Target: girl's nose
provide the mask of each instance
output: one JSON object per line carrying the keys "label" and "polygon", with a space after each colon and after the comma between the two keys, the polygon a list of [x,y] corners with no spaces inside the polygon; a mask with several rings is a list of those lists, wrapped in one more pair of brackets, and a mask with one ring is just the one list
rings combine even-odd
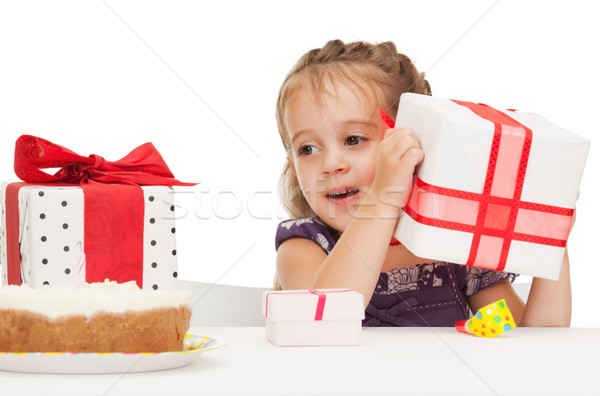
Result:
{"label": "girl's nose", "polygon": [[344,158],[345,151],[341,150],[329,150],[325,156],[324,161],[322,168],[322,173],[326,174],[346,173],[349,169],[349,164],[346,157]]}

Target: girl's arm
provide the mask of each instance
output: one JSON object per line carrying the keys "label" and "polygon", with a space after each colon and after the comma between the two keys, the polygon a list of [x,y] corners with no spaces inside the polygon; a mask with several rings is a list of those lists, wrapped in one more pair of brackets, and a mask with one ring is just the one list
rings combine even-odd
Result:
{"label": "girl's arm", "polygon": [[559,278],[557,281],[539,278],[533,278],[532,284],[523,316],[520,326],[537,327],[553,326],[554,327],[566,327],[570,326],[571,316],[571,289],[569,261],[566,249]]}
{"label": "girl's arm", "polygon": [[415,166],[423,160],[423,154],[416,136],[410,129],[395,129],[387,131],[385,139],[379,145],[375,180],[356,213],[331,252],[327,256],[313,241],[294,238],[282,243],[277,254],[277,266],[278,280],[284,289],[332,288],[350,288],[362,294],[365,298],[365,308],[369,302],[378,280],[400,209],[408,200]]}
{"label": "girl's arm", "polygon": [[365,205],[363,200],[363,204],[330,253],[326,255],[316,243],[310,240],[301,238],[293,238],[283,243],[279,248],[277,254],[277,268],[278,278],[282,287],[286,289],[340,288],[350,288],[362,294],[365,298],[365,308],[368,303],[376,285],[396,222],[396,216],[391,216],[387,219],[381,214],[377,205]]}
{"label": "girl's arm", "polygon": [[568,255],[565,251],[559,280],[556,281],[534,277],[526,304],[519,298],[509,280],[504,280],[491,287],[482,290],[469,297],[468,301],[472,312],[476,312],[482,307],[504,297],[517,325],[523,327],[569,327],[571,317],[571,292]]}
{"label": "girl's arm", "polygon": [[[538,326],[569,327],[571,320],[572,300],[571,293],[570,266],[567,249],[565,249],[559,280],[555,281],[539,278],[533,278],[531,289],[528,298],[521,326]],[[576,219],[576,211],[574,211],[569,231],[569,235]]]}

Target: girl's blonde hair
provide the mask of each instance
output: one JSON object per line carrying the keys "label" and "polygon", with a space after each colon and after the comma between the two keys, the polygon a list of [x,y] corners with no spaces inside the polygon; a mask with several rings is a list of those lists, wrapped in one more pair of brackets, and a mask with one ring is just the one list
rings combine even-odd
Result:
{"label": "girl's blonde hair", "polygon": [[281,87],[277,102],[276,115],[280,136],[289,161],[286,161],[279,183],[279,191],[281,202],[293,220],[308,217],[316,217],[302,193],[297,178],[293,173],[290,164],[292,158],[291,145],[285,123],[285,114],[301,92],[301,88],[310,88],[317,99],[325,91],[328,84],[334,81],[353,86],[364,94],[373,94],[377,101],[377,105],[394,118],[397,112],[400,95],[405,92],[410,92],[431,95],[430,85],[424,77],[424,73],[419,73],[409,57],[397,52],[396,46],[391,42],[373,44],[359,41],[345,44],[340,40],[331,40],[323,48],[311,50],[301,57],[287,75]]}
{"label": "girl's blonde hair", "polygon": [[[306,201],[296,177],[292,171],[290,164],[292,160],[291,143],[285,123],[285,114],[299,96],[307,92],[302,90],[308,88],[317,100],[325,93],[335,94],[327,90],[336,82],[347,85],[362,93],[366,97],[375,97],[375,108],[380,107],[388,114],[395,118],[398,107],[400,95],[405,92],[410,92],[431,95],[430,85],[424,77],[424,73],[419,73],[409,57],[397,52],[396,46],[391,42],[373,44],[360,41],[345,44],[340,40],[331,40],[323,48],[313,49],[302,56],[292,68],[282,84],[277,102],[276,115],[280,136],[287,155],[287,159],[279,183],[279,196],[284,207],[292,219],[311,217],[319,218]],[[330,228],[334,236],[339,237],[339,233]],[[280,289],[276,275],[275,288]]]}

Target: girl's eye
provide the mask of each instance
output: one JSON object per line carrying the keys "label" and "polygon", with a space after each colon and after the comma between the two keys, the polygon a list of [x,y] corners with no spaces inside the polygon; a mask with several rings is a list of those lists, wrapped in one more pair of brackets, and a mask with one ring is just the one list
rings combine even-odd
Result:
{"label": "girl's eye", "polygon": [[354,135],[346,138],[346,144],[350,146],[358,145],[359,144],[367,140],[366,138],[359,136],[354,136]]}
{"label": "girl's eye", "polygon": [[320,150],[316,147],[311,145],[302,145],[298,150],[298,154],[302,156],[308,156],[314,154]]}

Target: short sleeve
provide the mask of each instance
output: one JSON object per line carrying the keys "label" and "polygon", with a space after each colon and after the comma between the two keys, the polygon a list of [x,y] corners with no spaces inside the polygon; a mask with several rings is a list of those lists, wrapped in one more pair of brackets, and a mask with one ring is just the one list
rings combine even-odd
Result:
{"label": "short sleeve", "polygon": [[323,223],[313,218],[306,218],[302,219],[282,221],[277,227],[275,245],[276,250],[287,240],[293,238],[304,238],[312,240],[317,243],[326,254],[329,254],[336,242],[330,231],[326,227]]}
{"label": "short sleeve", "polygon": [[470,296],[482,290],[492,286],[501,281],[506,279],[513,283],[515,279],[518,275],[513,273],[500,271],[495,271],[482,268],[472,267],[466,267],[465,288],[465,295]]}

